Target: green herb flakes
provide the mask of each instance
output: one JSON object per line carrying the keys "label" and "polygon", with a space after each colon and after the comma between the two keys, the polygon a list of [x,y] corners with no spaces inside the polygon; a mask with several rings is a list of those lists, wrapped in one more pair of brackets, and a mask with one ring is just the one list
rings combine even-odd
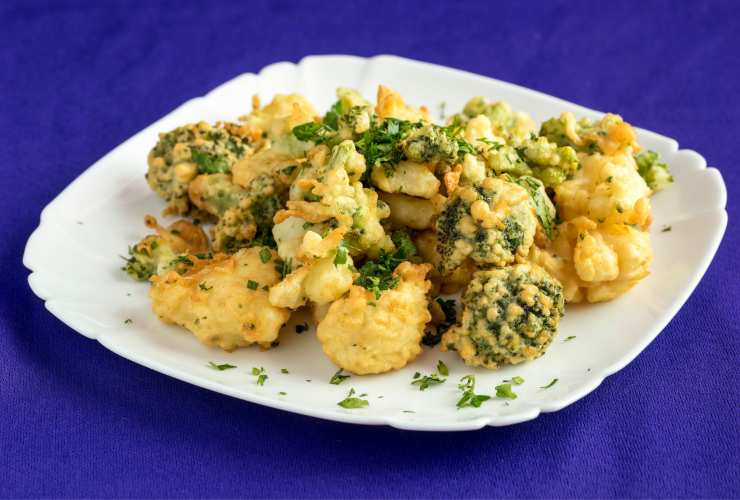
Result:
{"label": "green herb flakes", "polygon": [[350,378],[350,375],[347,375],[343,374],[343,369],[340,368],[331,378],[329,382],[330,384],[337,385],[341,384],[346,379]]}
{"label": "green herb flakes", "polygon": [[469,407],[473,407],[477,408],[481,406],[481,404],[491,398],[489,395],[475,394],[474,390],[475,386],[475,377],[472,375],[466,375],[460,379],[460,383],[458,385],[459,390],[462,391],[462,395],[456,405],[458,409]]}
{"label": "green herb flakes", "polygon": [[263,367],[257,368],[258,367],[253,367],[251,371],[251,374],[257,378],[256,382],[258,386],[263,386],[266,380],[269,378],[264,368]]}
{"label": "green herb flakes", "polygon": [[235,365],[232,365],[227,363],[221,364],[217,364],[212,361],[209,361],[209,365],[208,366],[213,369],[219,371],[225,371],[225,370],[237,368]]}
{"label": "green herb flakes", "polygon": [[548,389],[555,385],[558,381],[559,380],[558,378],[554,378],[550,383],[545,386],[539,387],[542,389]]}
{"label": "green herb flakes", "polygon": [[355,397],[355,391],[352,387],[348,393],[346,398],[341,401],[337,403],[337,405],[346,409],[357,409],[367,407],[370,403],[365,399],[360,398],[362,397]]}
{"label": "green herb flakes", "polygon": [[505,383],[507,384],[500,384],[495,387],[496,393],[496,397],[500,398],[511,399],[517,399],[517,394],[513,392],[511,384]]}

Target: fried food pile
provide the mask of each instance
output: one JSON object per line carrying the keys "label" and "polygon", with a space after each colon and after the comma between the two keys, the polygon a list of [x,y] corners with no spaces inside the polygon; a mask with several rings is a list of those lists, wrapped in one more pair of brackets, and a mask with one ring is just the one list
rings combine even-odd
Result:
{"label": "fried food pile", "polygon": [[[457,351],[466,364],[493,369],[541,357],[554,338],[566,303],[607,301],[619,297],[648,275],[652,254],[648,230],[651,223],[650,195],[673,182],[667,167],[653,151],[642,152],[632,126],[610,113],[599,120],[579,119],[567,112],[538,126],[524,113],[512,110],[506,103],[475,97],[442,125],[433,122],[427,108],[410,106],[396,91],[380,85],[375,105],[352,89],[338,88],[336,103],[323,116],[300,94],[278,95],[264,107],[254,96],[251,112],[231,122],[187,124],[162,134],[148,156],[147,184],[167,203],[164,214],[184,217],[163,228],[149,215],[145,224],[156,231],[131,247],[123,269],[134,279],[151,282],[152,309],[161,320],[190,330],[200,342],[229,351],[255,344],[266,350],[277,345],[282,328],[295,311],[307,309],[317,321],[317,336],[327,357],[337,366],[356,374],[374,374],[402,368],[421,354],[423,344]],[[442,296],[461,292],[461,307]]]}

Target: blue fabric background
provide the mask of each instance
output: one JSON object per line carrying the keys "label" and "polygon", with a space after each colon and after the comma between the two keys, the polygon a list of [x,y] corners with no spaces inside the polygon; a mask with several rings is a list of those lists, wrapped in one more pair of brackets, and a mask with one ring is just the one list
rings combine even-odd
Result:
{"label": "blue fabric background", "polygon": [[[737,257],[740,181],[737,166],[740,101],[740,2],[524,2],[512,4],[460,3],[451,8],[436,2],[201,3],[101,2],[5,2],[0,7],[0,416],[0,496],[488,497],[497,496],[740,497],[739,261]],[[682,146],[700,151],[711,165],[720,166],[729,190],[730,226],[715,261],[688,303],[658,338],[627,368],[606,380],[597,391],[564,410],[518,426],[467,433],[431,434],[343,425],[275,411],[198,389],[135,365],[80,336],[52,317],[29,289],[20,255],[42,207],[88,166],[119,143],[181,103],[245,71],[255,71],[274,61],[295,61],[310,53],[364,54],[395,53],[496,77],[599,109],[618,111],[633,123],[678,139]]]}

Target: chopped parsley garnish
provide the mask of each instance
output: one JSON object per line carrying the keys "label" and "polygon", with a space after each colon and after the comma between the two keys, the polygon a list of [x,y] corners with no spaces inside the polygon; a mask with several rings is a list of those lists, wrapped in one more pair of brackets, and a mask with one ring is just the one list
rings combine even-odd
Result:
{"label": "chopped parsley garnish", "polygon": [[541,224],[544,231],[549,240],[553,239],[553,229],[555,225],[555,212],[552,204],[543,190],[543,186],[542,182],[535,178],[527,176],[520,177],[515,179],[508,175],[510,182],[514,182],[527,190],[534,206],[536,215]]}
{"label": "chopped parsley garnish", "polygon": [[259,283],[253,280],[248,280],[246,287],[252,290],[257,290],[259,286]]}
{"label": "chopped parsley garnish", "polygon": [[496,397],[500,398],[511,399],[517,399],[517,394],[513,392],[511,384],[505,383],[507,384],[500,384],[495,387],[496,391]]}
{"label": "chopped parsley garnish", "polygon": [[474,390],[475,386],[475,377],[472,375],[467,375],[461,378],[458,388],[462,391],[462,395],[456,405],[458,409],[466,407],[473,407],[477,408],[481,406],[481,404],[491,398],[489,395],[475,394]]}
{"label": "chopped parsley garnish", "polygon": [[436,374],[425,376],[416,379],[411,382],[412,385],[418,385],[420,390],[422,391],[428,388],[433,385],[438,385],[444,383],[447,379],[441,378]]}
{"label": "chopped parsley garnish", "polygon": [[214,288],[212,287],[214,286],[207,286],[206,282],[200,282],[199,285],[198,284],[200,290],[204,291],[208,291]]}
{"label": "chopped parsley garnish", "polygon": [[298,334],[300,334],[308,330],[310,328],[309,327],[308,323],[304,323],[300,324],[297,324],[295,327],[295,332]]}
{"label": "chopped parsley garnish", "polygon": [[367,260],[359,270],[360,275],[354,283],[365,288],[372,292],[376,300],[380,299],[380,296],[383,291],[395,288],[399,284],[400,278],[392,274],[396,267],[402,262],[407,260],[416,254],[416,249],[409,236],[404,232],[398,231],[393,234],[393,241],[396,245],[396,250],[392,253],[387,253],[382,249],[377,260]]}
{"label": "chopped parsley garnish", "polygon": [[266,263],[270,261],[272,257],[272,254],[270,250],[266,248],[262,248],[259,253],[259,256],[262,263]]}
{"label": "chopped parsley garnish", "polygon": [[124,321],[124,324],[131,324],[133,323],[132,319],[129,318]]}
{"label": "chopped parsley garnish", "polygon": [[211,361],[209,361],[209,367],[215,370],[222,371],[230,369],[237,368],[235,365],[232,365],[227,363],[221,364],[217,364]]}
{"label": "chopped parsley garnish", "polygon": [[288,395],[287,394],[287,393],[283,391],[280,391],[278,394],[282,396]]}
{"label": "chopped parsley garnish", "polygon": [[672,229],[673,228],[669,225],[668,225],[661,227],[661,232],[670,232]]}
{"label": "chopped parsley garnish", "polygon": [[289,372],[288,369],[284,368],[282,368],[281,371],[281,373],[286,374],[290,373]]}
{"label": "chopped parsley garnish", "polygon": [[564,342],[567,342],[572,340],[576,338],[576,336],[569,336],[564,339]]}
{"label": "chopped parsley garnish", "polygon": [[278,260],[276,263],[276,269],[280,274],[283,279],[292,272],[292,258],[288,258],[286,261]]}
{"label": "chopped parsley garnish", "polygon": [[346,409],[357,409],[366,407],[370,404],[366,399],[361,399],[362,395],[359,397],[355,397],[355,391],[352,387],[348,393],[347,397],[341,401],[336,404]]}
{"label": "chopped parsley garnish", "polygon": [[334,385],[338,385],[342,383],[342,382],[347,379],[351,377],[348,375],[343,374],[343,369],[340,368],[331,378],[329,383]]}
{"label": "chopped parsley garnish", "polygon": [[559,380],[558,378],[554,378],[550,383],[545,386],[539,387],[542,389],[548,389],[555,385],[558,381]]}
{"label": "chopped parsley garnish", "polygon": [[440,374],[444,376],[448,376],[449,374],[449,370],[445,363],[441,360],[438,360],[437,369],[437,370]]}
{"label": "chopped parsley garnish", "polygon": [[347,247],[343,240],[337,248],[333,262],[335,266],[347,264],[347,256],[348,252]]}
{"label": "chopped parsley garnish", "polygon": [[257,368],[258,367],[253,367],[251,371],[251,374],[257,378],[256,382],[258,386],[263,386],[265,381],[269,378],[264,368],[263,367]]}
{"label": "chopped parsley garnish", "polygon": [[522,377],[518,376],[514,376],[509,380],[504,380],[504,383],[512,383],[515,385],[520,385],[524,383],[524,379]]}
{"label": "chopped parsley garnish", "polygon": [[366,176],[370,174],[374,166],[384,166],[389,174],[393,171],[389,168],[399,163],[405,157],[402,147],[401,142],[411,129],[423,126],[421,122],[417,123],[393,118],[387,118],[380,122],[373,120],[370,127],[356,143],[357,149],[365,158],[367,166]]}

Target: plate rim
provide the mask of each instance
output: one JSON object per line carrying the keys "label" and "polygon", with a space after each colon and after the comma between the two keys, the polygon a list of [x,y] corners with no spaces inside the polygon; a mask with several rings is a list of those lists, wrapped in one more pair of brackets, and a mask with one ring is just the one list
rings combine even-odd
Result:
{"label": "plate rim", "polygon": [[71,181],[41,210],[38,225],[31,233],[25,245],[22,262],[30,272],[27,279],[32,292],[43,301],[45,308],[64,324],[81,335],[97,341],[105,348],[130,361],[163,374],[193,385],[242,400],[289,412],[338,422],[367,425],[386,425],[405,430],[446,431],[474,430],[489,426],[505,426],[536,419],[540,414],[558,411],[585,397],[601,385],[605,379],[626,367],[665,329],[695,290],[714,258],[725,233],[727,225],[727,189],[720,172],[709,166],[701,154],[689,149],[679,149],[679,144],[675,139],[638,127],[639,134],[664,144],[670,151],[693,155],[699,170],[715,172],[719,179],[721,206],[707,212],[720,214],[720,224],[712,234],[713,238],[687,286],[682,289],[660,320],[655,322],[649,335],[643,337],[613,363],[601,368],[575,390],[552,402],[534,403],[520,412],[507,415],[484,414],[472,419],[440,422],[418,421],[387,415],[365,415],[357,413],[334,411],[293,403],[288,400],[275,400],[256,393],[244,393],[224,384],[173,368],[150,357],[128,354],[124,348],[108,341],[105,335],[97,335],[88,331],[86,326],[61,317],[49,304],[54,299],[39,282],[40,271],[32,260],[33,249],[41,237],[51,210],[65,199],[72,187],[102,168],[108,158],[134,140],[146,130],[152,128],[182,108],[204,99],[236,80],[248,76],[258,77],[263,73],[282,64],[300,68],[308,61],[336,58],[349,59],[366,64],[373,61],[385,59],[425,67],[506,87],[543,98],[578,112],[592,114],[602,112],[535,90],[505,81],[459,69],[414,59],[388,54],[381,54],[370,57],[340,54],[307,55],[297,62],[281,61],[266,65],[257,72],[242,73],[220,84],[201,96],[185,101],[114,147]]}

